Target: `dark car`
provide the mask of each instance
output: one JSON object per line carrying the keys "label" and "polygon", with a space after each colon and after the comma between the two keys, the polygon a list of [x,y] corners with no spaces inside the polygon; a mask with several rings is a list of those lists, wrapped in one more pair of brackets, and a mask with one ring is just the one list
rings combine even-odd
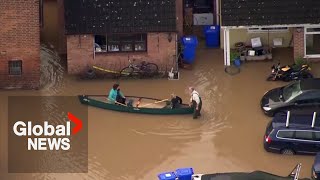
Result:
{"label": "dark car", "polygon": [[312,167],[312,179],[315,180],[320,180],[320,153],[317,153],[316,157],[314,161],[314,163]]}
{"label": "dark car", "polygon": [[291,83],[286,86],[273,89],[265,93],[265,94],[261,100],[261,107],[265,114],[269,116],[274,116],[274,114],[278,112],[291,111],[306,113],[307,112],[320,112],[320,79],[307,79],[296,81]]}
{"label": "dark car", "polygon": [[299,176],[301,168],[301,164],[298,164],[288,176],[284,177],[272,174],[267,172],[261,171],[256,171],[248,173],[223,173],[196,175],[193,176],[193,180],[299,180],[310,180],[308,179],[299,179]]}
{"label": "dark car", "polygon": [[288,116],[281,113],[277,113],[273,119],[268,125],[266,129],[264,140],[264,146],[265,150],[269,152],[285,154],[289,155],[298,154],[314,154],[320,151],[320,113],[317,117],[316,114],[305,115],[299,114],[293,114]]}

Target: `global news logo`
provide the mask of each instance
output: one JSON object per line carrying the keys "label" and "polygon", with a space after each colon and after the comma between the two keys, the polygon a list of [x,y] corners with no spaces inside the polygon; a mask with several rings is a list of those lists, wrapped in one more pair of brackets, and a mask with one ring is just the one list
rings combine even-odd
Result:
{"label": "global news logo", "polygon": [[[44,151],[48,150],[53,151],[63,150],[65,151],[70,150],[71,146],[71,141],[70,137],[75,135],[82,130],[82,121],[71,113],[69,111],[67,115],[70,121],[67,121],[63,124],[55,125],[50,124],[48,121],[44,121],[43,125],[37,124],[34,125],[30,120],[26,123],[22,121],[17,121],[13,126],[13,131],[15,135],[22,137],[27,137],[27,148],[30,152],[32,150],[39,151]],[[71,130],[71,122],[75,123],[75,127]]]}

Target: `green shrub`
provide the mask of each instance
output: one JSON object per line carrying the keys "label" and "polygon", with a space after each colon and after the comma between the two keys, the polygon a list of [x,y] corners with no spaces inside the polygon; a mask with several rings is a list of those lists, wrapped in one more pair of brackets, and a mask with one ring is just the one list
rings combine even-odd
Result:
{"label": "green shrub", "polygon": [[230,54],[230,60],[232,63],[235,59],[240,58],[240,53],[239,52],[231,51]]}

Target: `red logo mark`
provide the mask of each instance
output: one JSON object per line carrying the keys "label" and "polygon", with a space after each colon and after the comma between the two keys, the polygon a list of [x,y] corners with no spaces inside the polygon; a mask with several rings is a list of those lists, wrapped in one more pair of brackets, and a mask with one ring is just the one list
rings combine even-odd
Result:
{"label": "red logo mark", "polygon": [[82,121],[72,114],[73,113],[68,112],[68,117],[70,121],[74,122],[76,126],[72,129],[72,134],[74,135],[79,132],[82,128],[83,124],[82,125]]}

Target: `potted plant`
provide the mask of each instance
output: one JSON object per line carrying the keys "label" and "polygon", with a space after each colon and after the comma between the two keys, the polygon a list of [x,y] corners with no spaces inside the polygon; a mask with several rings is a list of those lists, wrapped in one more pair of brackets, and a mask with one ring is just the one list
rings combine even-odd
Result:
{"label": "potted plant", "polygon": [[232,63],[239,67],[241,63],[240,57],[240,53],[239,52],[231,51],[230,54],[230,59],[231,63]]}

